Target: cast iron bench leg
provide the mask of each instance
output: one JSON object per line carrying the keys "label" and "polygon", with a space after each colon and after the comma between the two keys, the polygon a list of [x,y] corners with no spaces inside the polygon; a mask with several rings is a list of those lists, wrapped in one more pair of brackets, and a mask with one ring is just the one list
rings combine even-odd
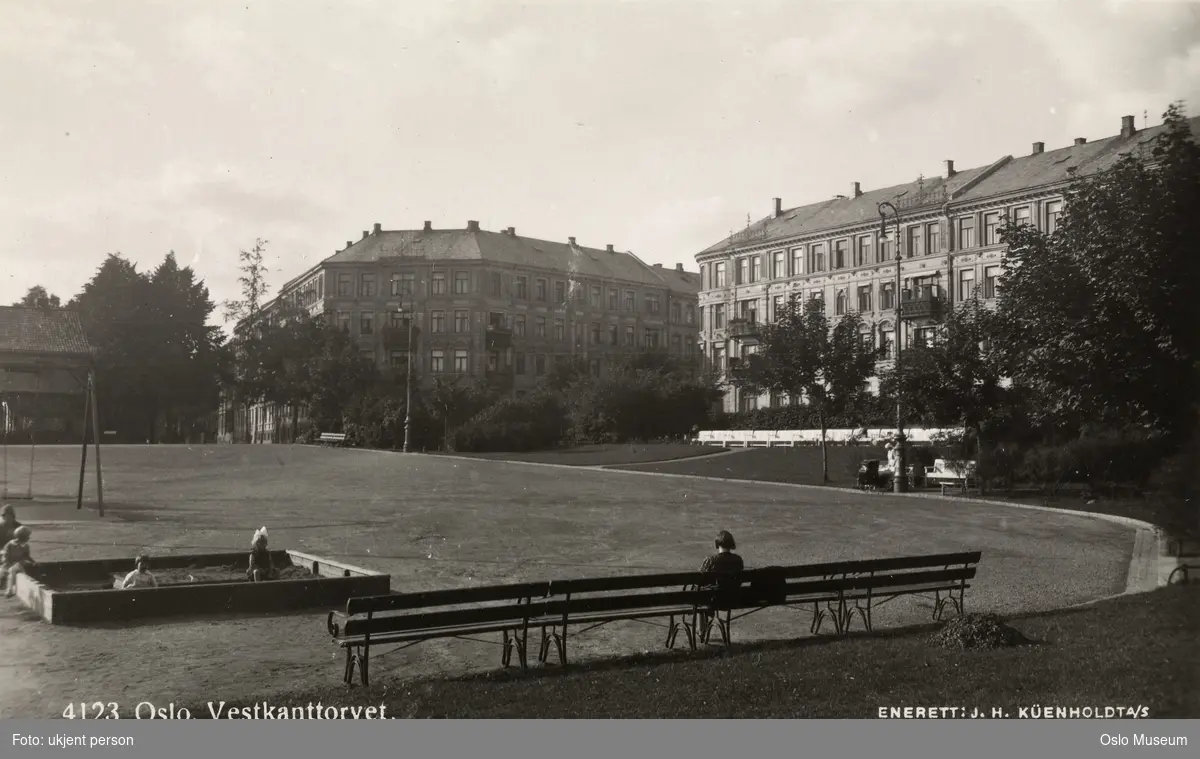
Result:
{"label": "cast iron bench leg", "polygon": [[352,646],[345,646],[346,656],[346,661],[344,667],[344,683],[348,686],[353,686],[353,675],[355,664],[355,655]]}

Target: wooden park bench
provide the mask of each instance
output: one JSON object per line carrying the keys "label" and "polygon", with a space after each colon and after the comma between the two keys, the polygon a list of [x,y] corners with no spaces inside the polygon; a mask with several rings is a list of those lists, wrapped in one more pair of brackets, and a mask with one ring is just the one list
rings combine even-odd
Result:
{"label": "wooden park bench", "polygon": [[873,629],[872,610],[901,596],[929,597],[933,602],[933,619],[940,619],[948,604],[962,614],[965,592],[976,572],[981,552],[956,553],[751,569],[729,578],[696,572],[576,579],[359,598],[348,601],[345,613],[331,612],[326,623],[335,643],[347,650],[344,681],[351,685],[356,664],[363,684],[368,684],[370,647],[395,643],[402,649],[434,638],[456,638],[495,644],[473,636],[501,632],[502,666],[508,667],[515,647],[522,667],[526,668],[530,629],[540,630],[539,663],[545,663],[553,646],[561,664],[566,665],[568,632],[576,636],[617,621],[643,622],[664,628],[666,648],[673,648],[682,629],[692,650],[709,641],[714,624],[719,628],[723,646],[732,644],[732,622],[767,608],[788,607],[811,612],[810,633],[819,634],[825,619],[831,619],[838,634],[846,633],[857,614],[868,631]]}
{"label": "wooden park bench", "polygon": [[355,665],[359,667],[361,683],[369,685],[369,661],[371,647],[396,643],[398,651],[432,639],[453,638],[493,643],[473,636],[501,632],[502,665],[508,667],[514,647],[523,668],[527,665],[527,643],[531,617],[541,615],[540,601],[549,589],[550,582],[537,582],[352,598],[348,600],[344,613],[333,611],[328,616],[327,627],[336,644],[346,650],[344,682],[352,685]]}
{"label": "wooden park bench", "polygon": [[956,466],[943,459],[937,459],[932,467],[926,467],[924,477],[926,482],[939,485],[941,489],[941,495],[946,495],[950,489],[958,489],[962,492],[967,492],[976,478],[975,461],[964,462]]}
{"label": "wooden park bench", "polygon": [[327,432],[319,434],[318,442],[324,444],[340,444],[344,443],[346,435],[343,433],[334,433]]}

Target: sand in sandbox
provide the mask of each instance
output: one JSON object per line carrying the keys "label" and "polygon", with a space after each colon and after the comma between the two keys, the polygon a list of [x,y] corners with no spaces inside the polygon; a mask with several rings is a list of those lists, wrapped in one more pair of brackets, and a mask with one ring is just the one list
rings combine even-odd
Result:
{"label": "sand in sandbox", "polygon": [[[175,568],[156,570],[151,567],[150,571],[154,576],[159,586],[172,585],[184,585],[197,582],[248,582],[246,565],[231,566]],[[278,569],[278,579],[284,580],[307,579],[313,577],[311,571],[303,567],[290,565]],[[117,573],[112,576],[114,587],[125,579],[126,573]]]}

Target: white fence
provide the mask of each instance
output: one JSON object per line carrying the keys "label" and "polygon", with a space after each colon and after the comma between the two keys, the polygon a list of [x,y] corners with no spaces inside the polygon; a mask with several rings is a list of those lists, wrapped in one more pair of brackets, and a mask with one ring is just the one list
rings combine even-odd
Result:
{"label": "white fence", "polygon": [[[718,431],[702,431],[692,440],[692,444],[728,447],[790,447],[820,444],[821,430],[722,430]],[[855,445],[881,445],[896,435],[895,427],[889,428],[830,429],[826,431],[826,440],[832,444]],[[963,433],[962,429],[906,428],[905,433],[908,443],[934,443],[943,441],[948,436],[957,436]]]}

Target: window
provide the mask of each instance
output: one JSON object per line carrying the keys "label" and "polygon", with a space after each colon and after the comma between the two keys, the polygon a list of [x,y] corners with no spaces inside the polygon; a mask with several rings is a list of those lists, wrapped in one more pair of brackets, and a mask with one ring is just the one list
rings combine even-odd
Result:
{"label": "window", "polygon": [[519,375],[526,375],[526,354],[522,352],[517,352],[514,357],[515,365],[515,373]]}
{"label": "window", "polygon": [[504,314],[497,312],[489,312],[488,321],[489,326],[501,329],[505,328],[506,324],[506,318]]}
{"label": "window", "polygon": [[858,308],[858,312],[872,312],[871,285],[859,285],[857,294]]}
{"label": "window", "polygon": [[375,354],[373,349],[369,348],[360,349],[360,356],[364,359],[373,362],[375,361]]}
{"label": "window", "polygon": [[891,310],[896,307],[895,294],[895,288],[894,283],[889,282],[881,284],[880,289],[880,310]]}
{"label": "window", "polygon": [[773,320],[777,321],[784,309],[784,296],[773,296],[772,313]]}
{"label": "window", "polygon": [[415,289],[415,275],[412,273],[397,273],[392,275],[391,286],[391,296],[412,295]]}
{"label": "window", "polygon": [[967,269],[959,271],[959,286],[958,297],[960,301],[964,301],[976,297],[975,274],[974,270]]}
{"label": "window", "polygon": [[537,355],[535,358],[535,375],[540,376],[545,375],[546,371],[546,357],[543,355]]}
{"label": "window", "polygon": [[617,325],[609,325],[609,344],[616,347],[619,343],[619,330]]}
{"label": "window", "polygon": [[872,238],[868,234],[857,238],[857,244],[854,263],[855,266],[863,266],[870,262],[871,256]]}
{"label": "window", "polygon": [[350,332],[351,317],[349,313],[343,312],[337,312],[337,322],[340,330],[346,333]]}
{"label": "window", "polygon": [[365,335],[372,335],[374,332],[374,314],[364,313],[360,315],[360,334]]}
{"label": "window", "polygon": [[838,269],[846,268],[848,263],[847,259],[849,240],[839,240],[834,243],[834,253],[833,268]]}
{"label": "window", "polygon": [[715,264],[715,288],[726,287],[726,264],[723,262]]}
{"label": "window", "polygon": [[678,355],[682,353],[682,337],[678,334],[672,335],[671,344],[671,351],[673,354]]}
{"label": "window", "polygon": [[682,304],[677,300],[671,302],[671,322],[677,324],[681,322],[682,310]]}
{"label": "window", "polygon": [[388,317],[389,319],[389,326],[393,328],[407,328],[409,321],[405,316],[405,315],[399,312],[390,312]]}
{"label": "window", "polygon": [[797,276],[803,273],[803,269],[802,263],[803,259],[803,248],[796,248],[791,251],[791,267],[790,276]]}
{"label": "window", "polygon": [[984,297],[990,299],[998,297],[1000,290],[999,282],[1000,270],[1000,266],[990,266],[985,269],[984,288]]}
{"label": "window", "polygon": [[524,300],[528,299],[528,277],[524,275],[518,275],[516,278],[516,297]]}
{"label": "window", "polygon": [[546,316],[537,316],[535,319],[535,337],[540,338],[546,338]]}
{"label": "window", "polygon": [[659,331],[655,329],[645,329],[644,336],[645,341],[644,346],[649,349],[655,349],[659,347]]}
{"label": "window", "polygon": [[488,352],[486,362],[487,360],[486,370],[490,372],[495,372],[499,370],[499,355],[495,352]]}
{"label": "window", "polygon": [[464,294],[468,294],[470,290],[470,274],[467,272],[455,272],[454,279],[454,294],[459,295]]}
{"label": "window", "polygon": [[726,304],[713,304],[713,329],[722,329],[725,327],[725,323],[726,311],[725,313]]}
{"label": "window", "polygon": [[1027,206],[1014,208],[1013,215],[1013,222],[1017,227],[1029,225],[1031,224],[1031,209]]}
{"label": "window", "polygon": [[750,258],[750,282],[756,282],[762,280],[761,271],[762,256],[756,255]]}
{"label": "window", "polygon": [[566,341],[565,330],[565,320],[562,318],[555,318],[554,325],[554,339],[560,342]]}
{"label": "window", "polygon": [[807,271],[810,273],[821,272],[825,270],[825,249],[823,243],[809,245],[809,255]]}
{"label": "window", "polygon": [[1062,212],[1062,201],[1051,201],[1046,204],[1046,232],[1051,233],[1057,230]]}
{"label": "window", "polygon": [[591,343],[595,345],[600,344],[602,331],[600,323],[592,323],[591,328]]}
{"label": "window", "polygon": [[468,351],[465,349],[454,349],[454,372],[460,374],[465,374],[469,372],[468,361]]}
{"label": "window", "polygon": [[963,250],[975,247],[975,222],[973,217],[966,217],[958,220],[958,239],[957,250]]}
{"label": "window", "polygon": [[600,309],[602,306],[602,288],[598,286],[593,286],[590,293],[591,297],[590,300],[590,304],[593,309]]}
{"label": "window", "polygon": [[934,255],[940,252],[940,225],[936,222],[926,224],[926,232],[927,246],[926,255]]}
{"label": "window", "polygon": [[723,346],[713,344],[712,363],[714,369],[719,372],[723,372],[725,369],[725,352]]}
{"label": "window", "polygon": [[608,289],[608,310],[613,311],[619,310],[619,291],[615,289]]}
{"label": "window", "polygon": [[778,251],[773,253],[773,260],[771,276],[775,279],[787,278],[786,260],[784,251]]}
{"label": "window", "polygon": [[737,285],[745,284],[749,283],[750,270],[749,265],[750,262],[748,257],[744,257],[737,260]]}
{"label": "window", "polygon": [[738,314],[741,319],[754,323],[756,322],[756,312],[757,300],[744,300],[738,302]]}
{"label": "window", "polygon": [[555,303],[562,304],[566,302],[566,283],[562,281],[555,281],[554,285],[555,293]]}
{"label": "window", "polygon": [[635,345],[635,327],[626,325],[625,330],[625,346],[631,347]]}
{"label": "window", "polygon": [[527,316],[522,314],[520,315],[516,315],[514,319],[514,336],[522,338],[526,336],[526,328]]}
{"label": "window", "polygon": [[843,315],[847,313],[848,299],[847,292],[843,289],[839,289],[836,294],[835,299],[835,315]]}
{"label": "window", "polygon": [[407,363],[407,354],[403,351],[391,351],[389,357],[389,363],[394,368],[404,368]]}
{"label": "window", "polygon": [[368,298],[376,296],[376,274],[361,274],[361,297]]}
{"label": "window", "polygon": [[500,273],[490,273],[490,292],[492,297],[501,297],[503,293],[502,281],[502,277]]}
{"label": "window", "polygon": [[658,295],[647,295],[645,299],[645,304],[647,313],[656,315],[660,313],[660,303]]}
{"label": "window", "polygon": [[431,352],[431,363],[430,361],[431,372],[436,373],[442,373],[445,371],[444,360],[444,351],[441,349],[433,349]]}
{"label": "window", "polygon": [[446,274],[443,272],[433,272],[431,279],[431,293],[434,295],[446,295]]}
{"label": "window", "polygon": [[873,347],[873,342],[872,333],[870,327],[864,324],[859,330],[858,339],[859,349],[866,351],[870,351]]}
{"label": "window", "polygon": [[632,290],[625,290],[624,311],[631,312],[635,311],[635,292]]}
{"label": "window", "polygon": [[912,226],[907,229],[907,246],[906,257],[911,258],[923,255],[922,237],[924,230],[921,225]]}
{"label": "window", "polygon": [[547,299],[547,280],[538,277],[535,282],[535,292],[536,300],[540,302],[545,302]]}
{"label": "window", "polygon": [[688,325],[692,325],[696,323],[696,307],[689,303],[686,306],[686,322]]}
{"label": "window", "polygon": [[880,334],[881,352],[883,358],[890,359],[894,357],[894,341],[895,335],[894,330],[890,325],[886,325],[881,328]]}
{"label": "window", "polygon": [[469,312],[468,310],[455,310],[454,314],[455,330],[456,333],[463,333],[468,332],[470,327]]}
{"label": "window", "polygon": [[998,212],[990,212],[984,215],[984,245],[995,245],[1001,243],[1000,236],[1001,214]]}
{"label": "window", "polygon": [[936,339],[936,328],[931,326],[915,328],[913,336],[915,345],[923,345],[926,347],[933,347]]}
{"label": "window", "polygon": [[886,236],[881,236],[877,251],[877,263],[884,263],[892,260],[892,242],[890,237]]}
{"label": "window", "polygon": [[338,296],[343,297],[353,297],[353,279],[351,274],[346,273],[338,274],[337,291]]}
{"label": "window", "polygon": [[445,333],[445,312],[440,310],[431,311],[431,333]]}

